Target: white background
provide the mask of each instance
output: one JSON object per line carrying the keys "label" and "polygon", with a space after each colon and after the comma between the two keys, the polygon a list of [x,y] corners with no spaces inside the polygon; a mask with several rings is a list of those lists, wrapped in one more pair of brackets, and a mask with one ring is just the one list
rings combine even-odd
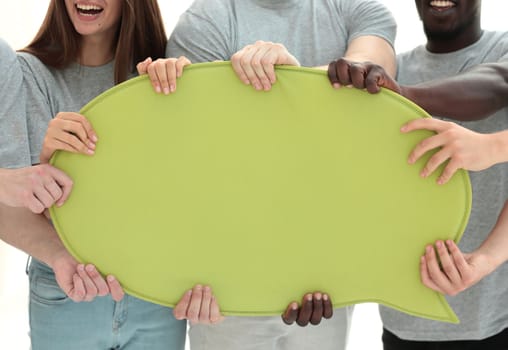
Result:
{"label": "white background", "polygon": [[[25,273],[26,255],[0,242],[0,350],[24,350],[29,349],[27,304],[28,284]],[[26,45],[35,35],[47,10],[48,0],[22,0],[10,1],[2,0],[0,15],[0,37],[8,41],[14,49],[19,49]],[[380,341],[381,325],[377,311],[377,306],[373,304],[356,305],[350,339],[349,350],[381,350],[382,346]],[[392,11],[398,23],[398,35],[396,43],[397,53],[408,50],[425,41],[413,0],[382,0]],[[483,28],[493,30],[507,30],[508,26],[503,21],[508,10],[508,1],[494,0],[483,0]],[[168,35],[174,26],[179,16],[190,4],[192,0],[159,0],[160,5],[166,24]]]}

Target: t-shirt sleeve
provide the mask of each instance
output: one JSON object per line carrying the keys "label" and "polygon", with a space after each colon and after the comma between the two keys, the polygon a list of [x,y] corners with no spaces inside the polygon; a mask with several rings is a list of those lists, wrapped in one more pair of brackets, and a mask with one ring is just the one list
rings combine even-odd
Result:
{"label": "t-shirt sleeve", "polygon": [[43,93],[48,89],[43,89],[43,79],[39,78],[45,68],[40,62],[38,71],[37,66],[32,63],[37,59],[33,58],[28,61],[28,54],[19,54],[18,59],[22,70],[24,82],[24,91],[26,98],[26,114],[31,160],[32,164],[38,164],[45,134],[40,132],[42,130],[46,131],[48,126],[48,121],[53,117],[47,94]]}
{"label": "t-shirt sleeve", "polygon": [[346,26],[348,33],[348,44],[353,40],[361,36],[377,36],[383,38],[393,47],[396,35],[396,23],[392,14],[386,6],[377,1],[369,0],[363,0],[347,1],[341,1],[342,7],[343,17],[346,21]]}
{"label": "t-shirt sleeve", "polygon": [[203,1],[196,1],[186,12],[182,14],[176,26],[169,39],[166,49],[166,57],[175,57],[184,56],[190,59],[192,63],[209,62],[217,60],[229,60],[233,53],[228,46],[231,42],[231,31],[228,22],[228,11],[222,8],[215,8],[205,0]]}
{"label": "t-shirt sleeve", "polygon": [[4,42],[0,41],[0,115],[0,167],[5,168],[18,168],[30,165],[30,159],[28,138],[27,125],[25,110],[25,97],[23,87],[23,75],[15,54],[9,46]]}
{"label": "t-shirt sleeve", "polygon": [[500,57],[498,61],[499,62],[507,62],[508,60],[508,32],[504,32],[500,33],[501,36],[499,45],[497,45],[500,49]]}

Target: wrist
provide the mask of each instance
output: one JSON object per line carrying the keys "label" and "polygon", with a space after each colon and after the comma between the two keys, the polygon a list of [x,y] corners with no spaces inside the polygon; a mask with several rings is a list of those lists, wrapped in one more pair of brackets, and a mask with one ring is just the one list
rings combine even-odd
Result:
{"label": "wrist", "polygon": [[490,266],[491,272],[504,263],[508,260],[508,256],[504,250],[497,248],[499,247],[491,246],[487,240],[481,247],[476,250],[473,254],[483,256]]}
{"label": "wrist", "polygon": [[404,97],[417,104],[419,104],[417,100],[415,92],[413,87],[408,86],[404,86],[400,85],[400,95]]}
{"label": "wrist", "polygon": [[498,132],[499,133],[492,134],[492,138],[493,142],[492,149],[494,156],[495,164],[504,162],[508,162],[508,131]]}
{"label": "wrist", "polygon": [[58,249],[58,251],[51,255],[47,260],[48,261],[42,261],[44,262],[54,270],[57,270],[59,266],[66,265],[70,263],[74,262],[74,260],[70,254],[69,254],[65,248],[61,248],[63,249]]}
{"label": "wrist", "polygon": [[6,169],[0,169],[0,203],[5,203],[4,197],[5,197],[6,190],[5,189],[7,182],[7,172],[10,170]]}

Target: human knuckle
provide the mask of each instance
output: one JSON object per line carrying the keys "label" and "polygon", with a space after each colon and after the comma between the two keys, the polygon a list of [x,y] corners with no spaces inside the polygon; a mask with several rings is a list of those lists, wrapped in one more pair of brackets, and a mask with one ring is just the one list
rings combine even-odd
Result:
{"label": "human knuckle", "polygon": [[271,64],[271,62],[269,58],[264,57],[260,60],[260,64],[263,66],[265,66]]}
{"label": "human knuckle", "polygon": [[454,268],[451,265],[445,264],[442,268],[444,272],[448,275],[452,274],[454,272]]}
{"label": "human knuckle", "polygon": [[249,57],[243,56],[239,59],[239,60],[242,65],[246,65],[250,64],[250,60]]}
{"label": "human knuckle", "polygon": [[260,59],[253,59],[251,64],[255,69],[256,67],[256,69],[261,67],[262,66],[261,61]]}

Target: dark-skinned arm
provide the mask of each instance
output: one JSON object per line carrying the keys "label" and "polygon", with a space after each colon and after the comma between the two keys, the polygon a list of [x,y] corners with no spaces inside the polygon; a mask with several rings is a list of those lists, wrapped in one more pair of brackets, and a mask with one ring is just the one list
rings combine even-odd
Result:
{"label": "dark-skinned arm", "polygon": [[478,65],[470,70],[453,77],[431,81],[412,86],[401,86],[401,94],[423,108],[430,114],[465,121],[479,120],[487,117],[501,109],[508,106],[508,62],[495,63]]}
{"label": "dark-skinned arm", "polygon": [[[332,85],[352,85],[357,88],[366,89],[371,93],[378,93],[381,86],[394,91],[409,99],[426,110],[429,114],[464,121],[478,120],[489,116],[499,110],[508,106],[508,62],[491,63],[478,65],[467,71],[452,77],[435,80],[410,86],[401,86],[379,65],[368,63],[360,63],[341,60],[330,63],[328,70],[329,79]],[[341,72],[349,72],[348,76]]]}

